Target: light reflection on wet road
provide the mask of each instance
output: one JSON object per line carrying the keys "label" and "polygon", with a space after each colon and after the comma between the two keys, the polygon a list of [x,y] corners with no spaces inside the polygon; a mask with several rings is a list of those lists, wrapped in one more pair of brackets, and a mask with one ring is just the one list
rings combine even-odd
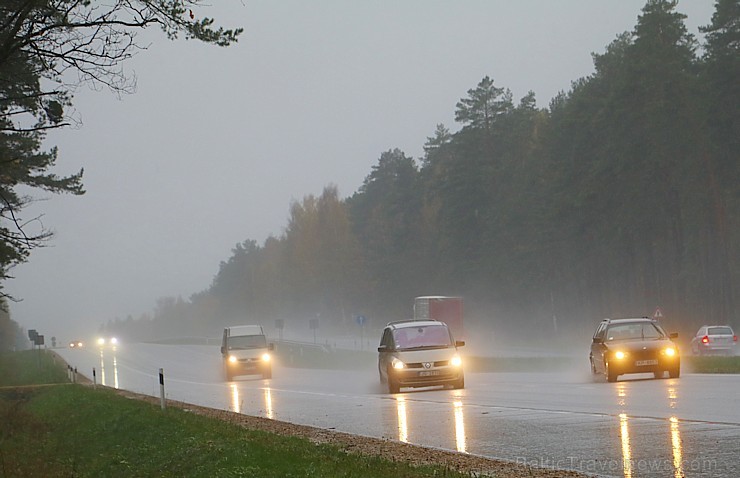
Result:
{"label": "light reflection on wet road", "polygon": [[684,374],[680,379],[644,380],[640,376],[615,383],[592,383],[587,368],[569,373],[525,373],[467,374],[465,390],[421,389],[389,395],[380,387],[374,363],[360,371],[305,370],[275,366],[272,380],[248,377],[232,382],[222,382],[219,347],[121,344],[115,349],[60,350],[61,355],[89,377],[95,366],[99,383],[155,396],[159,396],[158,369],[164,367],[167,398],[257,416],[509,460],[536,466],[573,469],[602,476],[627,477],[740,477],[740,410],[735,403],[740,393],[740,376]]}

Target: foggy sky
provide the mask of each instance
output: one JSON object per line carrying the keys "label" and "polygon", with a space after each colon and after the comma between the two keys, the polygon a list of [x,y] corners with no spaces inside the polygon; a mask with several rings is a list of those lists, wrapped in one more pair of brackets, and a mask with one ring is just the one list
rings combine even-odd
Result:
{"label": "foggy sky", "polygon": [[[287,223],[289,203],[310,194],[318,195],[329,184],[337,185],[342,198],[356,192],[382,152],[396,147],[417,159],[439,122],[456,132],[455,104],[486,75],[513,92],[515,103],[530,90],[535,91],[539,107],[546,107],[552,97],[574,80],[593,73],[592,52],[601,53],[617,34],[634,28],[644,0],[394,1],[362,2],[250,1],[219,2],[194,14],[215,17],[221,26],[246,28],[237,44],[224,49],[184,40],[170,42],[154,27],[138,37],[150,46],[125,65],[137,78],[137,93],[118,98],[107,90],[78,89],[73,102],[83,125],[49,134],[47,144],[61,149],[54,174],[71,174],[84,167],[85,196],[53,196],[31,191],[38,202],[23,212],[24,220],[43,214],[42,224],[56,233],[48,247],[33,251],[29,261],[10,271],[16,278],[5,282],[6,292],[23,301],[11,304],[11,317],[24,327],[64,341],[93,334],[106,320],[150,313],[159,297],[190,295],[208,288],[221,262],[228,259],[235,244],[253,238],[261,244],[269,235],[280,236]],[[683,0],[677,9],[687,15],[690,33],[710,22],[714,0]]]}

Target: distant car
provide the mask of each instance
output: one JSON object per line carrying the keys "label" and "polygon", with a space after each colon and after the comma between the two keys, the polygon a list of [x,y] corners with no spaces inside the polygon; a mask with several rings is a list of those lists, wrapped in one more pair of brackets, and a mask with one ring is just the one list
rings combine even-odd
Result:
{"label": "distant car", "polygon": [[398,393],[402,387],[449,386],[456,389],[464,389],[464,373],[461,358],[457,349],[465,345],[464,341],[456,341],[445,323],[434,320],[409,320],[389,323],[384,329],[378,349],[378,369],[381,383],[386,384],[390,393]]}
{"label": "distant car", "polygon": [[83,342],[81,341],[73,341],[69,343],[69,348],[80,348],[83,346]]}
{"label": "distant car", "polygon": [[97,343],[99,347],[109,346],[114,347],[118,345],[118,340],[116,337],[104,338],[106,337],[101,337],[97,339]]}
{"label": "distant car", "polygon": [[736,353],[738,338],[730,326],[716,325],[703,325],[697,332],[691,341],[691,347],[693,355],[707,355],[711,354],[724,355],[733,355]]}
{"label": "distant car", "polygon": [[596,375],[603,374],[609,382],[615,382],[620,375],[636,373],[653,373],[655,378],[662,378],[666,371],[672,379],[680,377],[680,358],[679,349],[673,341],[679,335],[674,333],[669,335],[656,320],[644,318],[605,319],[600,322],[593,337],[589,359],[592,373]]}

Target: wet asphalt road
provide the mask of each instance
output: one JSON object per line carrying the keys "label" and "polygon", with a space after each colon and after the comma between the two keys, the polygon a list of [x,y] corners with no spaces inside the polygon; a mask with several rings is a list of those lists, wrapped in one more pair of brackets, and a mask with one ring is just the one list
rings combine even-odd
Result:
{"label": "wet asphalt road", "polygon": [[584,357],[584,369],[554,373],[467,373],[465,390],[403,389],[401,394],[389,395],[379,384],[374,363],[359,371],[302,369],[274,366],[272,380],[247,376],[232,382],[222,382],[220,354],[217,346],[174,346],[143,344],[122,344],[114,350],[91,348],[57,350],[67,361],[90,378],[94,367],[98,383],[159,397],[158,368],[164,368],[166,398],[242,413],[363,435],[384,438],[557,469],[573,469],[600,476],[630,477],[740,477],[740,375],[683,374],[679,379],[652,380],[640,375],[622,377],[618,383],[593,383]]}

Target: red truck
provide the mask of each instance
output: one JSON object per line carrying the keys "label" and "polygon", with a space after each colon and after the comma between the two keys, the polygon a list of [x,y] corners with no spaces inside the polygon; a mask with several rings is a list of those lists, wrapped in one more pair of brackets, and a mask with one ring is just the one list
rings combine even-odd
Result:
{"label": "red truck", "polygon": [[422,296],[415,298],[414,305],[414,319],[428,319],[441,321],[447,324],[456,340],[465,340],[463,321],[463,299],[459,297],[435,296]]}

